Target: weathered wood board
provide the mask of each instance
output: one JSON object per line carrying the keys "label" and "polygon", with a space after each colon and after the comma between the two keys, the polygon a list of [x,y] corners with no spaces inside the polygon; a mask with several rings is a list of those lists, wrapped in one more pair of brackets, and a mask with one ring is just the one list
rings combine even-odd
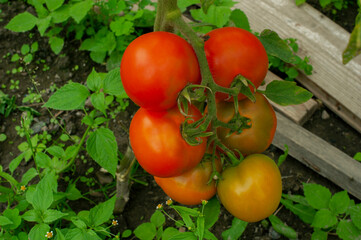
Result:
{"label": "weathered wood board", "polygon": [[[275,103],[270,100],[270,102],[275,110],[277,110],[290,119],[294,122],[300,125],[304,124],[312,115],[319,106],[319,105],[316,100],[315,100],[311,98],[311,99],[306,102],[302,104],[296,105],[282,106]],[[267,84],[271,82],[273,80],[282,80],[282,79],[273,73],[269,71],[268,72],[265,79],[265,85],[259,87],[260,90],[264,90],[266,88]]]}
{"label": "weathered wood board", "polygon": [[245,12],[249,20],[251,27],[254,31],[260,32],[265,29],[270,29],[275,31],[283,38],[297,38],[300,49],[298,53],[302,56],[310,56],[310,62],[314,68],[314,73],[310,76],[306,76],[302,74],[297,80],[307,88],[327,106],[357,130],[361,133],[361,55],[351,61],[346,65],[342,65],[342,53],[347,44],[350,34],[332,21],[307,4],[297,7],[293,0],[264,0],[260,1],[246,0],[242,0],[234,6]]}
{"label": "weathered wood board", "polygon": [[359,199],[361,199],[361,163],[353,159],[346,154],[310,132],[288,119],[280,113],[276,113],[277,115],[278,124],[275,136],[273,140],[272,144],[283,150],[286,143],[289,148],[289,154],[316,172],[332,181]]}

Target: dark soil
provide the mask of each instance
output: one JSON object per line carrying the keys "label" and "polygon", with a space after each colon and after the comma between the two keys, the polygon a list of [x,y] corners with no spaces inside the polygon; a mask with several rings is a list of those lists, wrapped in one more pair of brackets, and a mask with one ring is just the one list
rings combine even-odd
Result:
{"label": "dark soil", "polygon": [[[75,82],[84,83],[93,66],[98,72],[105,71],[105,67],[92,62],[87,52],[78,51],[79,42],[67,39],[61,55],[56,55],[51,51],[46,38],[41,38],[36,30],[25,33],[14,33],[3,28],[12,17],[21,12],[28,10],[23,1],[12,1],[1,5],[0,22],[0,87],[3,83],[6,87],[1,90],[8,95],[16,97],[16,102],[18,106],[24,105],[21,100],[29,94],[29,90],[36,92],[34,84],[41,93],[45,102],[51,94],[50,88],[54,83],[59,88],[70,80]],[[130,193],[130,199],[122,215],[116,217],[120,224],[113,232],[121,232],[126,229],[134,229],[140,224],[149,220],[154,211],[157,204],[165,201],[167,197],[156,184],[151,176],[139,170],[135,177],[140,180],[147,182],[148,187],[133,181]],[[304,127],[353,157],[356,152],[361,151],[361,134],[350,127],[323,105],[311,118]],[[289,156],[280,169],[283,177],[283,193],[303,194],[302,183],[307,182],[319,183],[329,188],[332,193],[339,192],[340,188],[303,165]],[[0,161],[5,171],[8,170],[8,163],[20,153],[17,146],[27,140],[18,135],[15,127],[19,125],[22,112],[16,110],[6,118],[0,114],[0,133],[5,133],[7,137],[6,142],[0,142]],[[132,115],[137,108],[132,103],[127,111],[120,113],[110,126],[116,135],[120,151],[124,152],[128,142],[127,134],[122,130],[121,125],[128,126]],[[101,187],[96,172],[100,169],[84,152],[86,162],[80,159],[76,160],[76,167],[71,174],[82,176],[91,167],[95,168],[94,174],[87,175],[94,178],[95,186],[89,186],[79,181],[77,186],[83,194]],[[308,225],[303,223],[300,219],[285,208],[281,208],[277,214],[279,218],[297,231],[300,239],[310,239],[313,229]],[[53,114],[61,118],[66,129],[74,135],[81,136],[85,130],[80,121],[82,113],[77,111],[71,112],[54,111]],[[35,54],[33,62],[25,67],[20,62],[10,62],[11,56],[15,53],[19,53],[23,44],[30,44],[37,40],[39,44],[39,51]],[[55,125],[50,122],[51,117],[45,108],[41,108],[41,103],[26,103],[27,106],[32,107],[40,112],[40,116],[35,117],[33,125],[42,121],[47,126],[39,131],[46,129],[55,137],[59,135],[60,131]],[[241,239],[275,239],[270,237],[271,228],[265,227],[260,223],[251,223],[247,228]],[[231,226],[232,216],[222,208],[219,220],[211,230],[220,240],[222,232]],[[345,13],[332,14],[334,20],[340,20],[339,24],[351,31],[353,27],[355,8],[351,5]],[[15,173],[15,177],[19,179],[26,170],[33,166],[33,162],[22,163]],[[89,202],[82,200],[71,203],[72,208],[77,210],[90,209]],[[272,146],[265,152],[276,160],[283,152]],[[94,193],[87,196],[96,203],[104,201],[104,195]],[[19,89],[10,90],[11,80],[19,80]],[[25,68],[23,72],[13,74],[8,72],[21,66]],[[60,188],[67,185],[62,179],[59,184]],[[49,70],[43,71],[44,66],[50,66]],[[324,111],[328,113],[329,117],[325,119]],[[339,239],[334,236],[330,236],[329,239]],[[39,65],[36,60],[44,60]],[[287,239],[283,236],[278,239]],[[114,191],[114,186],[110,191]],[[5,209],[2,205],[0,209]]]}

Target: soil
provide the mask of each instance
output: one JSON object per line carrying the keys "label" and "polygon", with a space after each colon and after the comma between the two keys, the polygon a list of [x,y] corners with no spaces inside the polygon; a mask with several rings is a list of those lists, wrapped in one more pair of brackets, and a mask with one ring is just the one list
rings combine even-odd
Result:
{"label": "soil", "polygon": [[[11,1],[0,5],[0,84],[5,86],[2,91],[10,96],[15,96],[17,106],[27,105],[40,112],[34,119],[32,127],[36,128],[37,124],[45,123],[45,127],[36,130],[40,132],[46,129],[54,138],[62,132],[50,121],[51,117],[45,108],[41,108],[41,103],[22,103],[22,99],[31,92],[36,92],[35,86],[41,93],[45,102],[52,93],[50,89],[55,83],[58,88],[62,86],[70,80],[81,83],[85,83],[87,77],[93,67],[99,72],[105,72],[105,66],[97,64],[90,60],[88,53],[78,50],[79,43],[68,38],[60,55],[56,55],[51,51],[46,38],[40,37],[37,30],[25,33],[16,33],[6,30],[4,27],[14,15],[27,10],[33,13],[33,9],[26,6],[23,1]],[[148,187],[136,181],[131,181],[130,198],[123,213],[119,216],[115,216],[119,223],[117,227],[112,229],[114,233],[121,232],[127,229],[133,230],[142,223],[149,220],[154,211],[157,204],[165,201],[167,197],[156,184],[151,176],[139,169],[133,177],[147,183]],[[304,126],[305,128],[326,140],[352,157],[360,151],[361,141],[361,135],[349,126],[324,106],[321,106]],[[330,189],[332,193],[339,192],[340,188],[303,165],[289,156],[280,168],[283,179],[283,193],[302,194],[302,182],[312,182],[324,185]],[[17,146],[27,140],[18,135],[15,127],[20,125],[21,111],[15,110],[6,118],[0,114],[0,133],[5,133],[7,137],[6,142],[0,142],[0,162],[6,172],[10,163],[20,152]],[[80,159],[76,160],[76,166],[70,174],[74,176],[84,176],[89,168],[93,167],[95,171],[86,177],[94,179],[95,186],[89,186],[84,182],[78,181],[77,187],[83,193],[91,192],[88,196],[95,204],[104,201],[105,196],[94,191],[102,186],[98,176],[99,168],[84,152],[85,160]],[[122,125],[128,126],[132,115],[138,107],[131,103],[126,112],[122,112],[111,122],[110,127],[116,135],[120,152],[124,152],[128,143],[127,133],[122,129]],[[281,208],[277,214],[279,218],[297,231],[300,239],[310,239],[313,229],[308,225],[303,223],[300,219],[285,208]],[[61,118],[64,126],[73,135],[81,136],[86,129],[80,122],[83,113],[79,111],[68,112],[54,111],[51,113]],[[287,239],[280,236],[275,235],[271,227],[265,227],[260,223],[250,223],[240,239]],[[38,40],[40,50],[35,53],[33,62],[25,66],[19,62],[11,62],[11,56],[16,53],[20,53],[21,45],[30,44]],[[221,233],[231,226],[232,216],[222,207],[219,220],[211,230],[217,238],[221,240]],[[345,27],[348,31],[352,30],[355,17],[355,7],[350,7],[344,12],[331,15],[335,21],[340,20],[339,24]],[[31,161],[23,162],[15,172],[15,178],[20,179],[24,172],[35,164]],[[78,211],[90,208],[89,201],[79,200],[70,203],[73,209]],[[272,145],[265,153],[276,160],[283,153]],[[18,89],[10,89],[11,80],[19,80]],[[12,69],[24,66],[24,71],[12,74]],[[64,188],[67,183],[63,179],[59,183],[59,188]],[[114,190],[114,183],[110,183],[109,194]],[[328,239],[338,239],[335,235]],[[36,64],[36,60],[41,60],[40,64]],[[1,211],[7,206],[0,206]],[[329,117],[325,119],[325,111]],[[353,16],[346,18],[342,16]],[[171,223],[170,219],[167,224]]]}

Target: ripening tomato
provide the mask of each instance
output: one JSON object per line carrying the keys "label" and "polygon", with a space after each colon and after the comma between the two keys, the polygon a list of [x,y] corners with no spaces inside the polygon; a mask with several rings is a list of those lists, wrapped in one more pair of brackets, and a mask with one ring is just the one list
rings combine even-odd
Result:
{"label": "ripening tomato", "polygon": [[[130,142],[136,158],[143,169],[152,175],[160,177],[171,177],[179,175],[195,167],[201,160],[205,152],[207,143],[206,138],[203,138],[201,144],[194,146],[189,145],[183,138],[181,134],[181,124],[187,119],[180,113],[179,108],[175,107],[170,109],[161,111],[153,111],[142,108],[138,110],[131,121],[129,132]],[[189,113],[194,121],[201,119],[201,114],[197,108],[190,106]]]}
{"label": "ripening tomato", "polygon": [[[264,47],[258,38],[254,35],[246,30],[235,27],[225,27],[210,31],[206,36],[209,36],[209,39],[205,41],[205,51],[208,63],[215,82],[219,85],[225,87],[230,87],[233,80],[237,75],[241,75],[248,79],[258,88],[266,76],[268,68],[268,58]],[[216,97],[219,99],[226,99],[228,95],[221,93],[216,93]],[[247,97],[241,93],[238,97],[239,101]]]}
{"label": "ripening tomato", "polygon": [[[243,130],[241,134],[234,133],[229,136],[228,137],[229,129],[222,127],[217,128],[217,134],[220,140],[229,148],[234,150],[236,149],[240,151],[243,155],[247,155],[255,153],[261,153],[267,149],[272,142],[276,130],[277,122],[275,113],[272,107],[266,98],[260,93],[256,92],[255,96],[257,101],[254,103],[247,98],[239,101],[239,113],[243,116],[250,118],[251,127]],[[227,123],[234,117],[234,103],[232,102],[221,101],[217,103],[217,116],[220,121]]]}
{"label": "ripening tomato", "polygon": [[120,69],[121,79],[125,90],[128,96],[138,105],[145,108],[153,110],[163,110],[168,109],[176,105],[176,100],[180,91],[189,83],[200,83],[200,72],[197,58],[190,44],[182,38],[172,33],[159,31],[145,34],[135,39],[126,49],[122,58]]}
{"label": "ripening tomato", "polygon": [[220,200],[224,207],[234,216],[246,222],[256,222],[268,217],[276,210],[280,202],[282,191],[282,183],[280,171],[274,161],[266,155],[259,154],[248,155],[238,166],[226,168],[222,173],[222,177],[218,183],[217,188],[217,193]]}
{"label": "ripening tomato", "polygon": [[[213,197],[216,193],[216,184],[214,180],[209,183],[210,178],[213,171],[212,162],[210,161],[205,161],[200,163],[195,167],[179,176],[168,178],[164,178],[154,177],[156,182],[171,199],[185,205],[195,205],[200,204],[204,200],[208,200]],[[222,168],[220,159],[216,157],[215,164],[216,170],[220,173]]]}

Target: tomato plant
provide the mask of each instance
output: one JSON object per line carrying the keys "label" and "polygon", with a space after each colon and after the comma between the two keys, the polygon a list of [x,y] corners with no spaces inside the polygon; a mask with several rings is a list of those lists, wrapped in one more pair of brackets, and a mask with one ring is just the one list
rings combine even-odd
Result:
{"label": "tomato plant", "polygon": [[189,83],[200,83],[200,74],[198,62],[195,54],[190,44],[182,38],[172,33],[159,31],[145,34],[134,40],[126,49],[122,58],[120,69],[122,83],[127,94],[135,103],[144,108],[155,110],[161,110],[168,109],[176,105],[176,100],[180,91]]}
{"label": "tomato plant", "polygon": [[222,173],[222,177],[217,186],[217,193],[222,204],[232,215],[244,221],[251,222],[257,222],[271,215],[277,208],[281,199],[282,189],[282,182],[280,172],[277,166],[273,160],[267,156],[262,154],[254,154],[247,157],[238,165],[234,167],[227,167]]}
{"label": "tomato plant", "polygon": [[[201,161],[206,149],[206,141],[205,137],[199,145],[191,146],[183,139],[180,129],[182,124],[186,119],[181,113],[177,107],[168,110],[158,111],[153,111],[142,108],[138,110],[132,119],[129,132],[130,142],[135,156],[142,167],[149,173],[155,176],[162,177],[170,177],[179,175],[188,170],[194,167]],[[191,119],[196,120],[201,119],[201,114],[197,108],[191,106],[189,109],[190,119],[186,120],[191,122]]]}
{"label": "tomato plant", "polygon": [[216,193],[216,183],[213,179],[210,183],[209,181],[214,170],[221,172],[222,167],[221,162],[218,157],[215,161],[215,168],[213,171],[212,161],[204,161],[199,164],[194,168],[178,176],[169,178],[164,178],[154,177],[156,182],[171,199],[185,205],[195,205],[199,204],[204,200],[208,200],[213,197]]}
{"label": "tomato plant", "polygon": [[[261,153],[267,149],[272,141],[276,130],[277,122],[275,113],[272,107],[266,98],[262,94],[257,92],[255,95],[256,99],[254,103],[248,99],[240,100],[238,104],[238,110],[241,115],[249,118],[251,126],[250,128],[243,129],[241,133],[239,134],[235,132],[229,135],[230,129],[223,127],[217,127],[217,134],[220,140],[229,148],[233,150],[239,150],[243,155],[247,155],[255,153]],[[221,101],[217,103],[217,116],[220,121],[227,123],[233,118],[235,113],[234,108],[234,104],[231,102]]]}
{"label": "tomato plant", "polygon": [[[268,58],[265,49],[259,39],[254,35],[246,30],[234,27],[225,27],[223,28],[215,29],[208,33],[209,39],[205,41],[204,47],[209,67],[214,79],[215,83],[223,87],[230,87],[235,77],[241,75],[249,80],[254,84],[256,88],[260,86],[267,73],[268,67]],[[216,95],[218,99],[223,99],[227,98],[227,95],[223,93],[217,93]],[[238,96],[238,100],[246,98],[246,96],[242,94]],[[250,86],[252,91],[254,89]]]}

